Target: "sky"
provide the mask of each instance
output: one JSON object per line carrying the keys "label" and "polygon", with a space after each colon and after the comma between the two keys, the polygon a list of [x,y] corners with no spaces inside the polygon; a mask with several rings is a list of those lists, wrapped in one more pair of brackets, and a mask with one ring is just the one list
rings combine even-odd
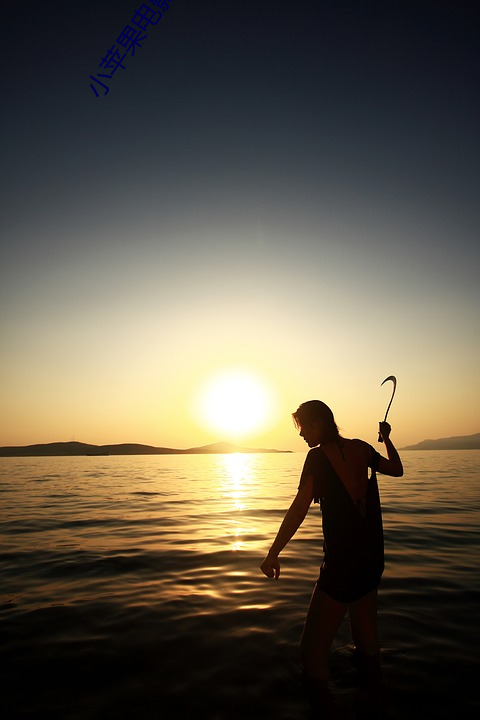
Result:
{"label": "sky", "polygon": [[[260,447],[305,450],[290,415],[305,399],[320,398],[332,407],[343,435],[373,441],[391,395],[392,383],[380,383],[393,373],[399,383],[389,416],[397,446],[434,438],[477,433],[480,429],[479,257],[480,253],[478,11],[467,2],[386,0],[375,2],[172,0],[161,18],[154,1],[48,0],[42,3],[5,1],[0,12],[6,32],[2,44],[0,328],[0,446],[74,440],[99,444],[133,442],[181,449],[228,439]],[[265,416],[260,426],[233,431],[225,423],[209,424],[208,384],[230,372],[251,376],[263,391]],[[243,397],[254,418],[256,398],[241,390],[228,397],[230,415]],[[139,31],[135,54],[121,46]]]}

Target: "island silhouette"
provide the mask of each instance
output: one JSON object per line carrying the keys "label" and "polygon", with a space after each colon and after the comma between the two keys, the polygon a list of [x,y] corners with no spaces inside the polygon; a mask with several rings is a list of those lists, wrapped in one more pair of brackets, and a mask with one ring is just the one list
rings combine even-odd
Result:
{"label": "island silhouette", "polygon": [[[127,443],[100,445],[71,441],[21,446],[8,446],[0,447],[0,457],[85,456],[132,455],[203,454],[218,454],[241,453],[247,454],[262,453],[291,453],[291,450],[285,450],[245,447],[226,442],[219,442],[197,447],[182,449],[159,447],[135,443]],[[428,439],[414,445],[405,446],[399,450],[471,450],[480,449],[480,432],[472,435],[435,439]]]}
{"label": "island silhouette", "polygon": [[402,450],[457,450],[480,449],[480,433],[476,433],[468,436],[458,436],[436,439],[427,439],[415,445],[411,445],[398,449]]}
{"label": "island silhouette", "polygon": [[36,444],[25,446],[18,446],[0,447],[0,456],[7,457],[73,456],[138,455],[199,454],[258,453],[289,453],[291,450],[283,450],[241,447],[227,442],[219,442],[203,446],[183,449],[166,448],[134,443],[128,443],[101,445],[97,445],[73,441],[68,442],[58,442],[43,444]]}

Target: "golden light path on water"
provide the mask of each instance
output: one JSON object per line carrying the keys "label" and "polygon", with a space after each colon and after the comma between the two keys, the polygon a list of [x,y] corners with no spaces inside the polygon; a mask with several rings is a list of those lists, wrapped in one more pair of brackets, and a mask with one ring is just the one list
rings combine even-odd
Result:
{"label": "golden light path on water", "polygon": [[[191,577],[192,582],[188,584],[188,597],[196,595],[200,603],[202,597],[213,599],[218,605],[233,603],[238,610],[269,609],[270,603],[261,602],[265,597],[259,597],[257,590],[260,574],[259,566],[265,543],[265,522],[261,512],[271,506],[271,500],[267,498],[262,482],[262,469],[267,455],[232,453],[212,456],[210,480],[196,487],[193,506],[196,510],[197,531],[191,548],[195,554],[212,557],[212,564],[202,568],[202,582],[195,581],[195,572]],[[203,499],[206,495],[211,499],[210,507],[215,512],[202,515]],[[183,596],[186,589],[175,584],[175,592]]]}
{"label": "golden light path on water", "polygon": [[[228,478],[227,495],[232,504],[232,527],[231,531],[233,539],[231,550],[235,552],[246,550],[249,545],[249,536],[259,532],[259,528],[250,522],[250,516],[248,516],[249,522],[245,524],[245,517],[243,513],[247,508],[247,499],[250,494],[249,488],[255,481],[255,474],[253,468],[254,461],[251,455],[236,453],[221,456],[226,476]],[[248,603],[238,605],[238,610],[262,610],[270,608],[270,604]],[[241,570],[235,570],[230,573],[231,577],[248,583],[249,572]],[[237,594],[242,594],[244,590],[238,589]]]}
{"label": "golden light path on water", "polygon": [[232,508],[232,532],[234,539],[232,546],[232,550],[239,551],[245,548],[246,542],[246,535],[254,532],[258,529],[254,527],[245,527],[243,522],[240,524],[238,514],[245,510],[245,501],[248,494],[247,487],[252,481],[253,477],[251,456],[245,454],[233,453],[234,454],[220,456],[224,467],[224,471],[228,481],[226,497],[231,500]]}

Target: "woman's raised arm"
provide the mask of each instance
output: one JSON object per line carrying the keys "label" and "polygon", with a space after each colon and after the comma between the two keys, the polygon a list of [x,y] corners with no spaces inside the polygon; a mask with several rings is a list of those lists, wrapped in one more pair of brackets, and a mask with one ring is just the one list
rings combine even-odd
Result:
{"label": "woman's raised arm", "polygon": [[379,431],[387,452],[388,459],[381,457],[377,468],[380,473],[395,477],[399,477],[403,476],[403,465],[396,449],[390,439],[391,425],[386,422],[381,422],[379,425]]}

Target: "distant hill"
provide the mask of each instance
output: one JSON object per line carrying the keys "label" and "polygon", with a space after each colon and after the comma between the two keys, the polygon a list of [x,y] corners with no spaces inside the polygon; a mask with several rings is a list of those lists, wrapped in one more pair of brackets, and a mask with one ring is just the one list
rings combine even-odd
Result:
{"label": "distant hill", "polygon": [[183,449],[177,449],[130,443],[107,445],[100,446],[73,441],[71,442],[61,442],[24,446],[0,447],[0,456],[7,457],[30,457],[53,456],[94,456],[117,455],[147,455],[170,454],[205,454],[246,453],[277,453],[292,452],[279,450],[246,448],[223,442],[215,443],[195,448]]}
{"label": "distant hill", "polygon": [[415,445],[412,445],[401,448],[401,450],[457,450],[480,449],[480,433],[470,435],[436,439],[427,439]]}
{"label": "distant hill", "polygon": [[225,442],[220,442],[208,445],[180,451],[185,454],[202,454],[209,453],[214,454],[243,453],[249,454],[254,453],[290,453],[290,450],[286,450],[249,448],[238,446]]}

